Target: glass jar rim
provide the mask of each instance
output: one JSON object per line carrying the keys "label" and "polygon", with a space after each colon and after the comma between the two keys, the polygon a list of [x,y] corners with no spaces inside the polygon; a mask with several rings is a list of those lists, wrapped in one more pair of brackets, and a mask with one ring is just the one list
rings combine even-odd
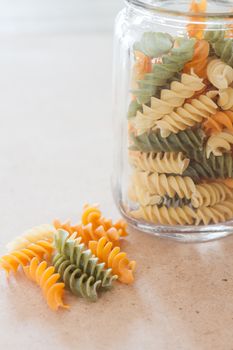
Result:
{"label": "glass jar rim", "polygon": [[186,17],[201,18],[199,17],[206,18],[219,18],[217,19],[224,18],[228,18],[233,19],[233,7],[231,12],[201,12],[195,13],[188,11],[182,11],[167,9],[160,6],[159,7],[156,0],[154,4],[149,4],[147,0],[125,0],[126,3],[134,5],[140,8],[142,8],[156,13],[165,14],[173,16]]}

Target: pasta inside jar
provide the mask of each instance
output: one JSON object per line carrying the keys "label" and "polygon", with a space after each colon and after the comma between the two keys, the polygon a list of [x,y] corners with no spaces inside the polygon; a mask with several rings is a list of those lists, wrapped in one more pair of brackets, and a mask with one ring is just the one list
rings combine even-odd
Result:
{"label": "pasta inside jar", "polygon": [[[209,23],[207,13],[209,4],[204,0],[200,2],[193,1],[189,6],[189,17],[186,13],[186,21],[181,34],[179,24],[173,19],[177,26],[176,30],[171,30],[171,22],[161,24],[158,13],[155,19],[164,30],[158,31],[148,24],[149,18],[140,21],[145,28],[130,44],[131,65],[129,71],[127,119],[127,154],[125,161],[128,172],[126,177],[123,169],[121,175],[126,184],[126,194],[122,191],[117,200],[121,210],[131,223],[145,231],[169,233],[188,233],[187,227],[191,226],[194,233],[199,231],[194,226],[218,225],[233,219],[233,78],[233,32],[230,18],[225,19],[226,23]],[[136,29],[131,23],[129,32]],[[142,13],[133,15],[143,17]],[[173,227],[171,232],[169,226]]]}

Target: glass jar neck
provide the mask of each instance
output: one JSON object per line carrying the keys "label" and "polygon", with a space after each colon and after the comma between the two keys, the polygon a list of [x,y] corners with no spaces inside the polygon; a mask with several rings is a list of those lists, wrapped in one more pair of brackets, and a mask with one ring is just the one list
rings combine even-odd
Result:
{"label": "glass jar neck", "polygon": [[[194,21],[201,17],[207,21],[222,20],[220,21],[229,20],[233,20],[233,5],[232,1],[225,1],[221,0],[219,1],[211,0],[207,1],[207,12],[195,12],[197,13],[190,12],[190,7],[191,1],[189,0],[178,1],[174,0],[162,0],[164,1],[156,0],[124,0],[128,5],[142,10],[152,14],[156,14],[162,16],[176,17],[180,19],[189,17],[189,19],[192,17]],[[201,0],[197,1],[197,3]]]}

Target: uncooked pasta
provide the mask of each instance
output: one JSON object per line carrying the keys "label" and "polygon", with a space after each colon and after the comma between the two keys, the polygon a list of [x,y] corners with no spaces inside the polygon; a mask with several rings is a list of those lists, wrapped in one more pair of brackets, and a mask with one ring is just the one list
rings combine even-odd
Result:
{"label": "uncooked pasta", "polygon": [[233,203],[232,191],[233,185],[233,42],[223,26],[215,26],[214,30],[204,23],[205,19],[197,13],[207,11],[207,2],[203,0],[198,3],[193,0],[189,10],[197,14],[188,25],[187,30],[187,36],[183,39],[163,33],[145,32],[132,48],[150,58],[152,64],[150,73],[145,73],[142,78],[137,80],[137,88],[132,90],[132,100],[129,104],[128,118],[128,153],[129,173],[127,185],[127,201],[125,205],[127,214],[137,220],[136,226],[142,220],[158,225],[201,225],[214,224],[228,220],[233,219],[231,203]]}

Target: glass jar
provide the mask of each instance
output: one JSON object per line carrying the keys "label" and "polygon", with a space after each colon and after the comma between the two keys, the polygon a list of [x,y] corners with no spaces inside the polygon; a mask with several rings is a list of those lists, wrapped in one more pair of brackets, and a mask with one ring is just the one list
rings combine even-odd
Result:
{"label": "glass jar", "polygon": [[167,0],[127,0],[125,8],[118,15],[115,28],[114,79],[115,160],[113,183],[113,190],[116,203],[123,215],[131,225],[143,231],[162,237],[167,237],[183,241],[204,241],[222,237],[233,233],[233,80],[233,5],[231,1],[204,1],[198,2]]}

